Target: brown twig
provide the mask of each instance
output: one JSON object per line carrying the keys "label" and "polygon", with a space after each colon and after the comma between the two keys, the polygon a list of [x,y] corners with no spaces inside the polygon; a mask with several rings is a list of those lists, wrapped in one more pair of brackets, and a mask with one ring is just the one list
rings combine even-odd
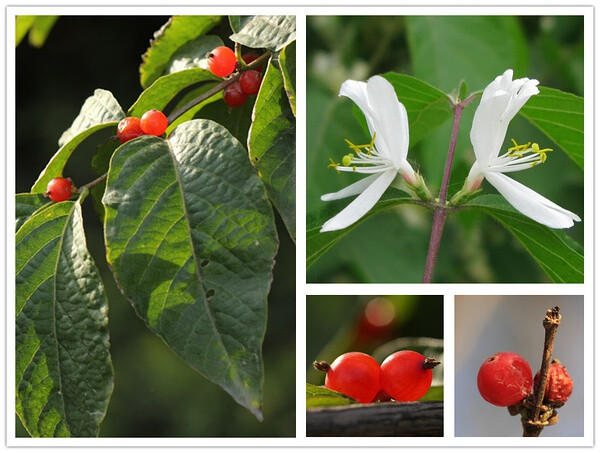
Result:
{"label": "brown twig", "polygon": [[547,311],[543,323],[545,331],[544,346],[542,361],[539,380],[533,394],[528,396],[526,404],[529,408],[524,411],[524,416],[522,417],[523,437],[539,437],[544,427],[549,423],[548,418],[554,415],[554,410],[543,405],[543,400],[552,356],[553,346],[557,329],[561,321],[560,308],[556,306]]}

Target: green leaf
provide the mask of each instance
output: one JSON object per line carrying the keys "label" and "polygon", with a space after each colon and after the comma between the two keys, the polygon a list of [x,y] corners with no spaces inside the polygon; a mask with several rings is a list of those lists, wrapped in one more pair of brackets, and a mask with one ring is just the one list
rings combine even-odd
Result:
{"label": "green leaf", "polygon": [[31,193],[44,193],[50,180],[56,177],[60,177],[67,162],[75,150],[89,137],[97,132],[106,131],[116,131],[117,121],[96,125],[82,132],[67,143],[56,152],[31,188]]}
{"label": "green leaf", "polygon": [[567,155],[582,169],[584,164],[584,101],[581,97],[555,89],[544,87],[539,87],[540,93],[531,97],[519,113],[525,117],[543,132],[560,147],[564,150]]}
{"label": "green leaf", "polygon": [[209,120],[193,120],[179,125],[167,140],[149,136],[140,137],[119,147],[112,158],[104,198],[107,259],[123,292],[132,302],[136,313],[188,364],[225,390],[239,403],[260,419],[263,381],[262,344],[266,326],[266,306],[277,242],[273,213],[263,186],[249,163],[246,151],[225,128]]}
{"label": "green leaf", "polygon": [[296,42],[294,41],[283,49],[279,56],[279,61],[283,77],[284,87],[294,116],[296,116],[296,94],[295,90],[296,80]]}
{"label": "green leaf", "polygon": [[295,238],[295,213],[296,205],[295,200],[296,182],[295,161],[296,129],[295,118],[291,110],[284,88],[282,72],[270,61],[266,70],[254,108],[249,135],[248,144],[251,161],[258,169],[259,175],[266,187],[270,197],[285,223],[291,237]]}
{"label": "green leaf", "polygon": [[449,93],[464,79],[467,85],[474,89],[487,86],[495,77],[501,74],[508,68],[513,68],[517,76],[523,77],[528,63],[528,49],[524,34],[517,16],[459,16],[429,15],[427,16],[406,16],[407,36],[414,75]]}
{"label": "green leaf", "polygon": [[48,35],[57,19],[58,19],[58,16],[17,16],[15,23],[15,46],[18,46],[22,40],[27,34],[29,31],[29,43],[35,47],[42,47],[46,40]]}
{"label": "green leaf", "polygon": [[231,40],[248,47],[255,48],[266,48],[275,51],[280,50],[296,39],[296,16],[253,16],[251,20],[247,21],[240,30],[230,36]]}
{"label": "green leaf", "polygon": [[16,237],[16,412],[29,433],[35,437],[89,437],[98,435],[99,425],[104,417],[113,387],[113,374],[109,351],[108,316],[108,305],[99,273],[87,249],[79,201],[53,203],[45,209],[39,210],[22,225]]}
{"label": "green leaf", "polygon": [[387,73],[383,75],[393,86],[399,99],[404,105],[407,111],[409,121],[410,139],[410,146],[413,146],[426,136],[429,132],[437,127],[452,116],[452,109],[447,95],[423,81],[408,75],[393,73]]}
{"label": "green leaf", "polygon": [[184,45],[202,35],[219,23],[221,17],[217,16],[173,16],[167,23],[163,25],[159,31],[155,33],[155,37],[147,51],[142,57],[143,62],[140,67],[140,81],[141,85],[144,89],[149,87],[157,78],[163,75],[171,60],[178,50]]}
{"label": "green leaf", "polygon": [[150,87],[144,90],[128,112],[128,116],[140,117],[147,111],[154,108],[163,111],[168,104],[180,93],[187,88],[199,84],[203,84],[201,90],[197,92],[199,96],[203,92],[215,86],[220,80],[205,69],[197,68],[193,68],[160,77],[155,80]]}
{"label": "green leaf", "polygon": [[234,33],[239,31],[240,30],[250,21],[257,16],[229,16],[229,20],[230,26],[232,30]]}
{"label": "green leaf", "polygon": [[407,197],[405,193],[395,188],[388,188],[384,194],[374,207],[364,216],[346,229],[321,233],[320,230],[324,223],[342,210],[348,204],[348,200],[342,200],[325,203],[321,209],[309,215],[307,221],[306,244],[306,265],[308,269],[318,258],[354,228],[368,218],[390,207],[402,204],[413,204],[417,202],[414,199]]}
{"label": "green leaf", "polygon": [[15,207],[16,231],[39,209],[44,206],[51,204],[50,200],[46,197],[40,194],[20,193],[22,194],[16,194],[15,203]]}
{"label": "green leaf", "polygon": [[479,208],[496,219],[514,235],[554,282],[567,283],[584,283],[584,257],[571,244],[573,240],[565,240],[563,232],[554,230],[540,224],[517,212],[499,195],[482,195],[468,202],[465,206]]}
{"label": "green leaf", "polygon": [[64,132],[59,139],[58,144],[62,147],[79,135],[93,127],[107,123],[118,122],[126,116],[123,110],[110,91],[100,89],[96,89],[93,96],[88,97],[84,103],[79,114],[75,119],[69,129]]}
{"label": "green leaf", "polygon": [[220,37],[213,35],[203,35],[183,45],[172,57],[165,72],[169,74],[188,69],[197,68],[208,70],[208,64],[207,54],[217,47],[224,45]]}
{"label": "green leaf", "polygon": [[356,403],[353,399],[342,394],[326,388],[307,383],[306,386],[306,409],[310,408],[324,406],[335,406],[355,404]]}
{"label": "green leaf", "polygon": [[59,16],[37,16],[29,32],[29,42],[33,47],[41,48],[44,44],[48,36]]}
{"label": "green leaf", "polygon": [[254,97],[249,98],[243,106],[231,109],[222,99],[222,92],[219,92],[201,105],[199,109],[194,108],[189,112],[183,115],[183,118],[190,118],[190,114],[194,113],[193,117],[196,118],[210,119],[218,123],[227,129],[239,142],[243,144],[247,143],[248,135],[251,124],[251,120],[254,103]]}
{"label": "green leaf", "polygon": [[27,34],[35,22],[37,16],[27,15],[20,15],[15,17],[15,46],[18,46],[23,39]]}

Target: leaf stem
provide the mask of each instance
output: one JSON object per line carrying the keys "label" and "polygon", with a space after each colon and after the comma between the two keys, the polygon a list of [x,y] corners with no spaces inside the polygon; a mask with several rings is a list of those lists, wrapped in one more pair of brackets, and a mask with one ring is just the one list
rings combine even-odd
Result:
{"label": "leaf stem", "polygon": [[243,72],[256,68],[260,66],[271,57],[272,52],[268,51],[267,52],[240,70],[233,76],[223,81],[214,87],[207,91],[177,110],[171,113],[167,118],[169,125],[182,115],[195,106],[208,99],[217,93],[221,91],[238,80]]}
{"label": "leaf stem", "polygon": [[451,138],[442,181],[439,197],[439,201],[435,209],[433,219],[432,228],[426,263],[422,283],[431,283],[435,267],[445,221],[448,210],[446,206],[447,195],[450,178],[451,169],[457,141],[462,111],[479,93],[473,93],[463,101],[453,104],[453,125]]}

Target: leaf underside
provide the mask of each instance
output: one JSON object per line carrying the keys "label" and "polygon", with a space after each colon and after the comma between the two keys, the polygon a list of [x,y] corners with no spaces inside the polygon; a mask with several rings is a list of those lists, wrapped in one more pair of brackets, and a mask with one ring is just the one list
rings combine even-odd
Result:
{"label": "leaf underside", "polygon": [[99,425],[104,417],[113,387],[113,374],[109,351],[108,316],[108,305],[99,273],[86,247],[80,206],[78,202],[67,201],[46,206],[30,216],[17,232],[16,241],[16,412],[32,437],[89,437],[98,435]]}
{"label": "leaf underside", "polygon": [[120,147],[112,157],[104,198],[107,257],[119,285],[132,303],[137,314],[188,364],[225,390],[239,403],[261,420],[263,369],[261,348],[266,326],[266,300],[270,286],[277,243],[273,214],[263,186],[248,161],[247,153],[225,128],[209,120],[191,120],[177,127],[167,140],[148,136],[131,141]]}
{"label": "leaf underside", "polygon": [[242,28],[234,34],[230,36],[231,40],[248,47],[255,48],[266,48],[274,51],[278,51],[296,39],[296,20],[295,16],[274,16],[252,16],[252,18],[243,22]]}

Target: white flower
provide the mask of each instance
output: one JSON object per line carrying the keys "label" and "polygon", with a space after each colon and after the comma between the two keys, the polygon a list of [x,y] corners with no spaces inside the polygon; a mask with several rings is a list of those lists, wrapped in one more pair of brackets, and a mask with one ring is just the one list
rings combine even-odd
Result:
{"label": "white flower", "polygon": [[537,86],[539,81],[526,78],[512,80],[513,71],[509,69],[487,86],[482,95],[480,103],[475,113],[470,136],[476,158],[467,178],[463,190],[470,191],[476,190],[485,177],[516,210],[536,221],[551,228],[566,228],[572,226],[574,220],[581,221],[577,215],[564,209],[520,183],[505,175],[505,173],[523,170],[544,162],[549,149],[540,149],[536,143],[521,145],[516,144],[505,153],[499,155],[510,122],[530,97],[539,93]]}
{"label": "white flower", "polygon": [[347,80],[341,86],[339,96],[346,96],[354,101],[362,111],[373,139],[371,145],[351,146],[355,154],[344,156],[343,165],[333,164],[336,170],[368,174],[371,175],[337,192],[323,195],[320,200],[327,201],[358,195],[346,208],[325,223],[320,231],[325,232],[343,229],[360,219],[374,206],[399,173],[411,186],[418,182],[418,176],[406,159],[408,151],[409,139],[408,120],[405,107],[399,101],[391,84],[381,76],[373,76],[366,82]]}

